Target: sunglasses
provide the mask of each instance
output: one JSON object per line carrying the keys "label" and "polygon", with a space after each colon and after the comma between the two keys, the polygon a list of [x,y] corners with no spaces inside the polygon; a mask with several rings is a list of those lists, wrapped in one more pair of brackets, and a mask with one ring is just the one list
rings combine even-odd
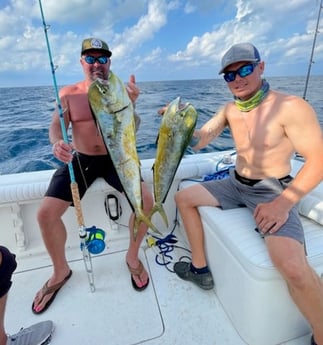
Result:
{"label": "sunglasses", "polygon": [[239,68],[238,70],[234,71],[229,71],[225,73],[224,74],[223,76],[225,81],[227,82],[231,82],[235,80],[237,74],[241,77],[243,78],[248,76],[253,73],[254,69],[258,64],[259,63],[249,63]]}
{"label": "sunglasses", "polygon": [[88,55],[83,58],[86,62],[88,64],[95,64],[93,63],[98,62],[100,64],[106,64],[108,62],[109,58],[106,56],[93,57],[93,56]]}

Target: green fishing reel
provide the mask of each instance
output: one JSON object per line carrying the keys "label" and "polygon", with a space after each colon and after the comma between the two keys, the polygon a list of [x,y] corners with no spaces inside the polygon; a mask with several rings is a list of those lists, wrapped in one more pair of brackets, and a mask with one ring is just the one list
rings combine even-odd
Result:
{"label": "green fishing reel", "polygon": [[[95,227],[97,226],[92,226],[91,228],[87,228],[86,231],[85,245],[90,253],[93,254],[99,254],[104,251],[105,247],[105,231]],[[81,250],[83,250],[84,242],[82,242],[81,245]]]}

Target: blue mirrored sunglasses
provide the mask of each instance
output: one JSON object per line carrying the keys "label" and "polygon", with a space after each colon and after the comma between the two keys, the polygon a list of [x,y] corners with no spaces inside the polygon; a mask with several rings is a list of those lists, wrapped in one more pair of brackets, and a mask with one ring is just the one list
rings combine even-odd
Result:
{"label": "blue mirrored sunglasses", "polygon": [[224,74],[223,76],[225,81],[227,82],[231,82],[235,80],[237,74],[241,77],[243,78],[253,73],[254,69],[258,64],[259,63],[249,63],[239,68],[238,70],[234,71],[229,71],[225,73]]}
{"label": "blue mirrored sunglasses", "polygon": [[93,63],[98,62],[100,64],[106,64],[108,62],[109,58],[106,56],[102,56],[96,57],[88,55],[83,58],[86,62],[88,64],[95,64]]}

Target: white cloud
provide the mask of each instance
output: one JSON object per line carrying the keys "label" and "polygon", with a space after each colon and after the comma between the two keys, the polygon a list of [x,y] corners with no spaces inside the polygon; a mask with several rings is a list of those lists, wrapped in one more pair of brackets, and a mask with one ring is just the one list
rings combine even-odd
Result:
{"label": "white cloud", "polygon": [[126,28],[124,32],[121,34],[116,35],[116,39],[114,41],[114,46],[115,46],[113,50],[115,55],[123,56],[139,49],[142,44],[153,37],[155,33],[159,31],[161,27],[165,26],[167,19],[167,7],[165,1],[157,0],[152,0],[148,5],[148,10],[146,15],[141,16],[136,24],[130,28]]}
{"label": "white cloud", "polygon": [[[190,78],[190,72],[194,69],[194,76],[207,77],[203,72],[211,66],[217,70],[222,55],[227,48],[234,43],[242,41],[250,41],[255,43],[273,72],[275,66],[281,66],[290,71],[294,64],[302,63],[306,69],[313,38],[317,18],[318,2],[309,4],[308,0],[295,0],[280,2],[257,0],[130,0],[97,0],[93,1],[77,0],[63,1],[58,4],[56,0],[42,0],[46,23],[51,25],[48,32],[54,63],[59,65],[57,72],[60,79],[69,82],[82,77],[79,60],[81,42],[85,37],[96,36],[106,40],[113,51],[113,67],[128,75],[134,70],[140,75],[157,80],[169,77],[177,79],[175,72],[180,70],[188,72],[180,74]],[[0,80],[4,75],[17,74],[14,79],[23,71],[30,74],[32,81],[37,73],[37,79],[50,80],[48,57],[38,0],[2,0],[0,7],[0,48],[3,59],[0,65]],[[323,71],[323,40],[318,36],[315,52],[315,69]],[[323,32],[323,23],[319,30]]]}
{"label": "white cloud", "polygon": [[[270,57],[274,61],[281,64],[293,61],[306,60],[313,37],[308,34],[308,26],[306,23],[306,16],[299,14],[305,12],[313,16],[313,12],[309,13],[308,0],[296,0],[282,3],[278,2],[266,2],[262,0],[237,0],[235,3],[236,11],[234,17],[215,27],[213,31],[207,32],[200,36],[194,36],[186,45],[185,50],[179,50],[169,55],[169,60],[176,63],[203,64],[207,64],[213,62],[218,64],[223,54],[232,44],[243,41],[253,42],[260,50],[264,58]],[[293,18],[294,23],[303,21],[304,27],[298,27],[296,31],[285,34],[283,28],[287,25],[292,27],[291,20],[286,21],[286,18]],[[322,42],[317,45],[316,51],[319,55],[321,51]],[[309,20],[313,29],[313,19]]]}
{"label": "white cloud", "polygon": [[[42,5],[47,21],[72,25],[76,23],[79,24],[81,23],[86,26],[89,24],[93,25],[111,25],[126,18],[139,15],[144,10],[146,2],[145,0],[112,0],[108,1],[104,0],[97,0],[93,1],[85,0],[78,0],[60,1],[59,4],[57,0],[43,0]],[[34,8],[36,16],[39,11],[38,6],[38,0]],[[22,1],[31,1],[29,0],[19,0]]]}

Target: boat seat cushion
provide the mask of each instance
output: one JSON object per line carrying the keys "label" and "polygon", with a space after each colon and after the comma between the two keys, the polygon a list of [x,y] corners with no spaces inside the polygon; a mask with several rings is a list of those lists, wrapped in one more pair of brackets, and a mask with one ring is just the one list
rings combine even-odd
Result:
{"label": "boat seat cushion", "polygon": [[[215,291],[228,316],[243,339],[247,344],[254,345],[258,344],[267,345],[279,344],[304,335],[310,332],[310,327],[295,305],[290,296],[285,282],[271,261],[264,239],[255,231],[256,225],[251,212],[246,208],[240,208],[228,210],[221,210],[220,208],[203,206],[199,208],[205,235],[205,247],[208,264],[212,272],[215,282]],[[323,226],[316,221],[301,215],[301,221],[304,227],[308,261],[318,274],[322,276],[323,268]],[[307,199],[302,206],[307,207],[308,214],[312,215],[318,204],[311,199]],[[179,188],[184,188],[191,184],[191,181],[183,181]],[[309,206],[313,204],[313,208]]]}
{"label": "boat seat cushion", "polygon": [[310,194],[306,196],[300,201],[298,208],[300,214],[305,217],[315,221],[316,222],[322,225],[323,225],[323,194],[322,196],[318,196],[314,194]]}
{"label": "boat seat cushion", "polygon": [[[224,211],[218,208],[210,207],[200,207],[199,210],[204,224],[208,225],[212,231],[216,231],[218,236],[232,254],[251,275],[260,279],[276,278],[280,276],[278,272],[273,265],[269,256],[264,240],[255,230],[256,225],[250,211],[246,208],[233,209]],[[307,218],[301,217],[301,221],[303,225],[305,233],[305,237],[308,259],[313,266],[323,265],[323,227]]]}
{"label": "boat seat cushion", "polygon": [[[260,275],[264,274],[264,268],[267,276],[269,268],[273,276],[278,274],[271,261],[264,241],[259,234],[255,231],[256,225],[250,211],[246,208],[241,208],[223,211],[219,208],[202,206],[198,208],[204,223],[209,224],[221,239],[236,258],[242,261],[241,264],[254,275]],[[316,189],[301,200],[299,204],[299,210],[305,234],[306,246],[309,262],[315,266],[319,264],[323,264],[323,200],[323,194],[321,190]],[[195,183],[194,181],[183,181],[180,185],[180,189],[187,187]]]}

